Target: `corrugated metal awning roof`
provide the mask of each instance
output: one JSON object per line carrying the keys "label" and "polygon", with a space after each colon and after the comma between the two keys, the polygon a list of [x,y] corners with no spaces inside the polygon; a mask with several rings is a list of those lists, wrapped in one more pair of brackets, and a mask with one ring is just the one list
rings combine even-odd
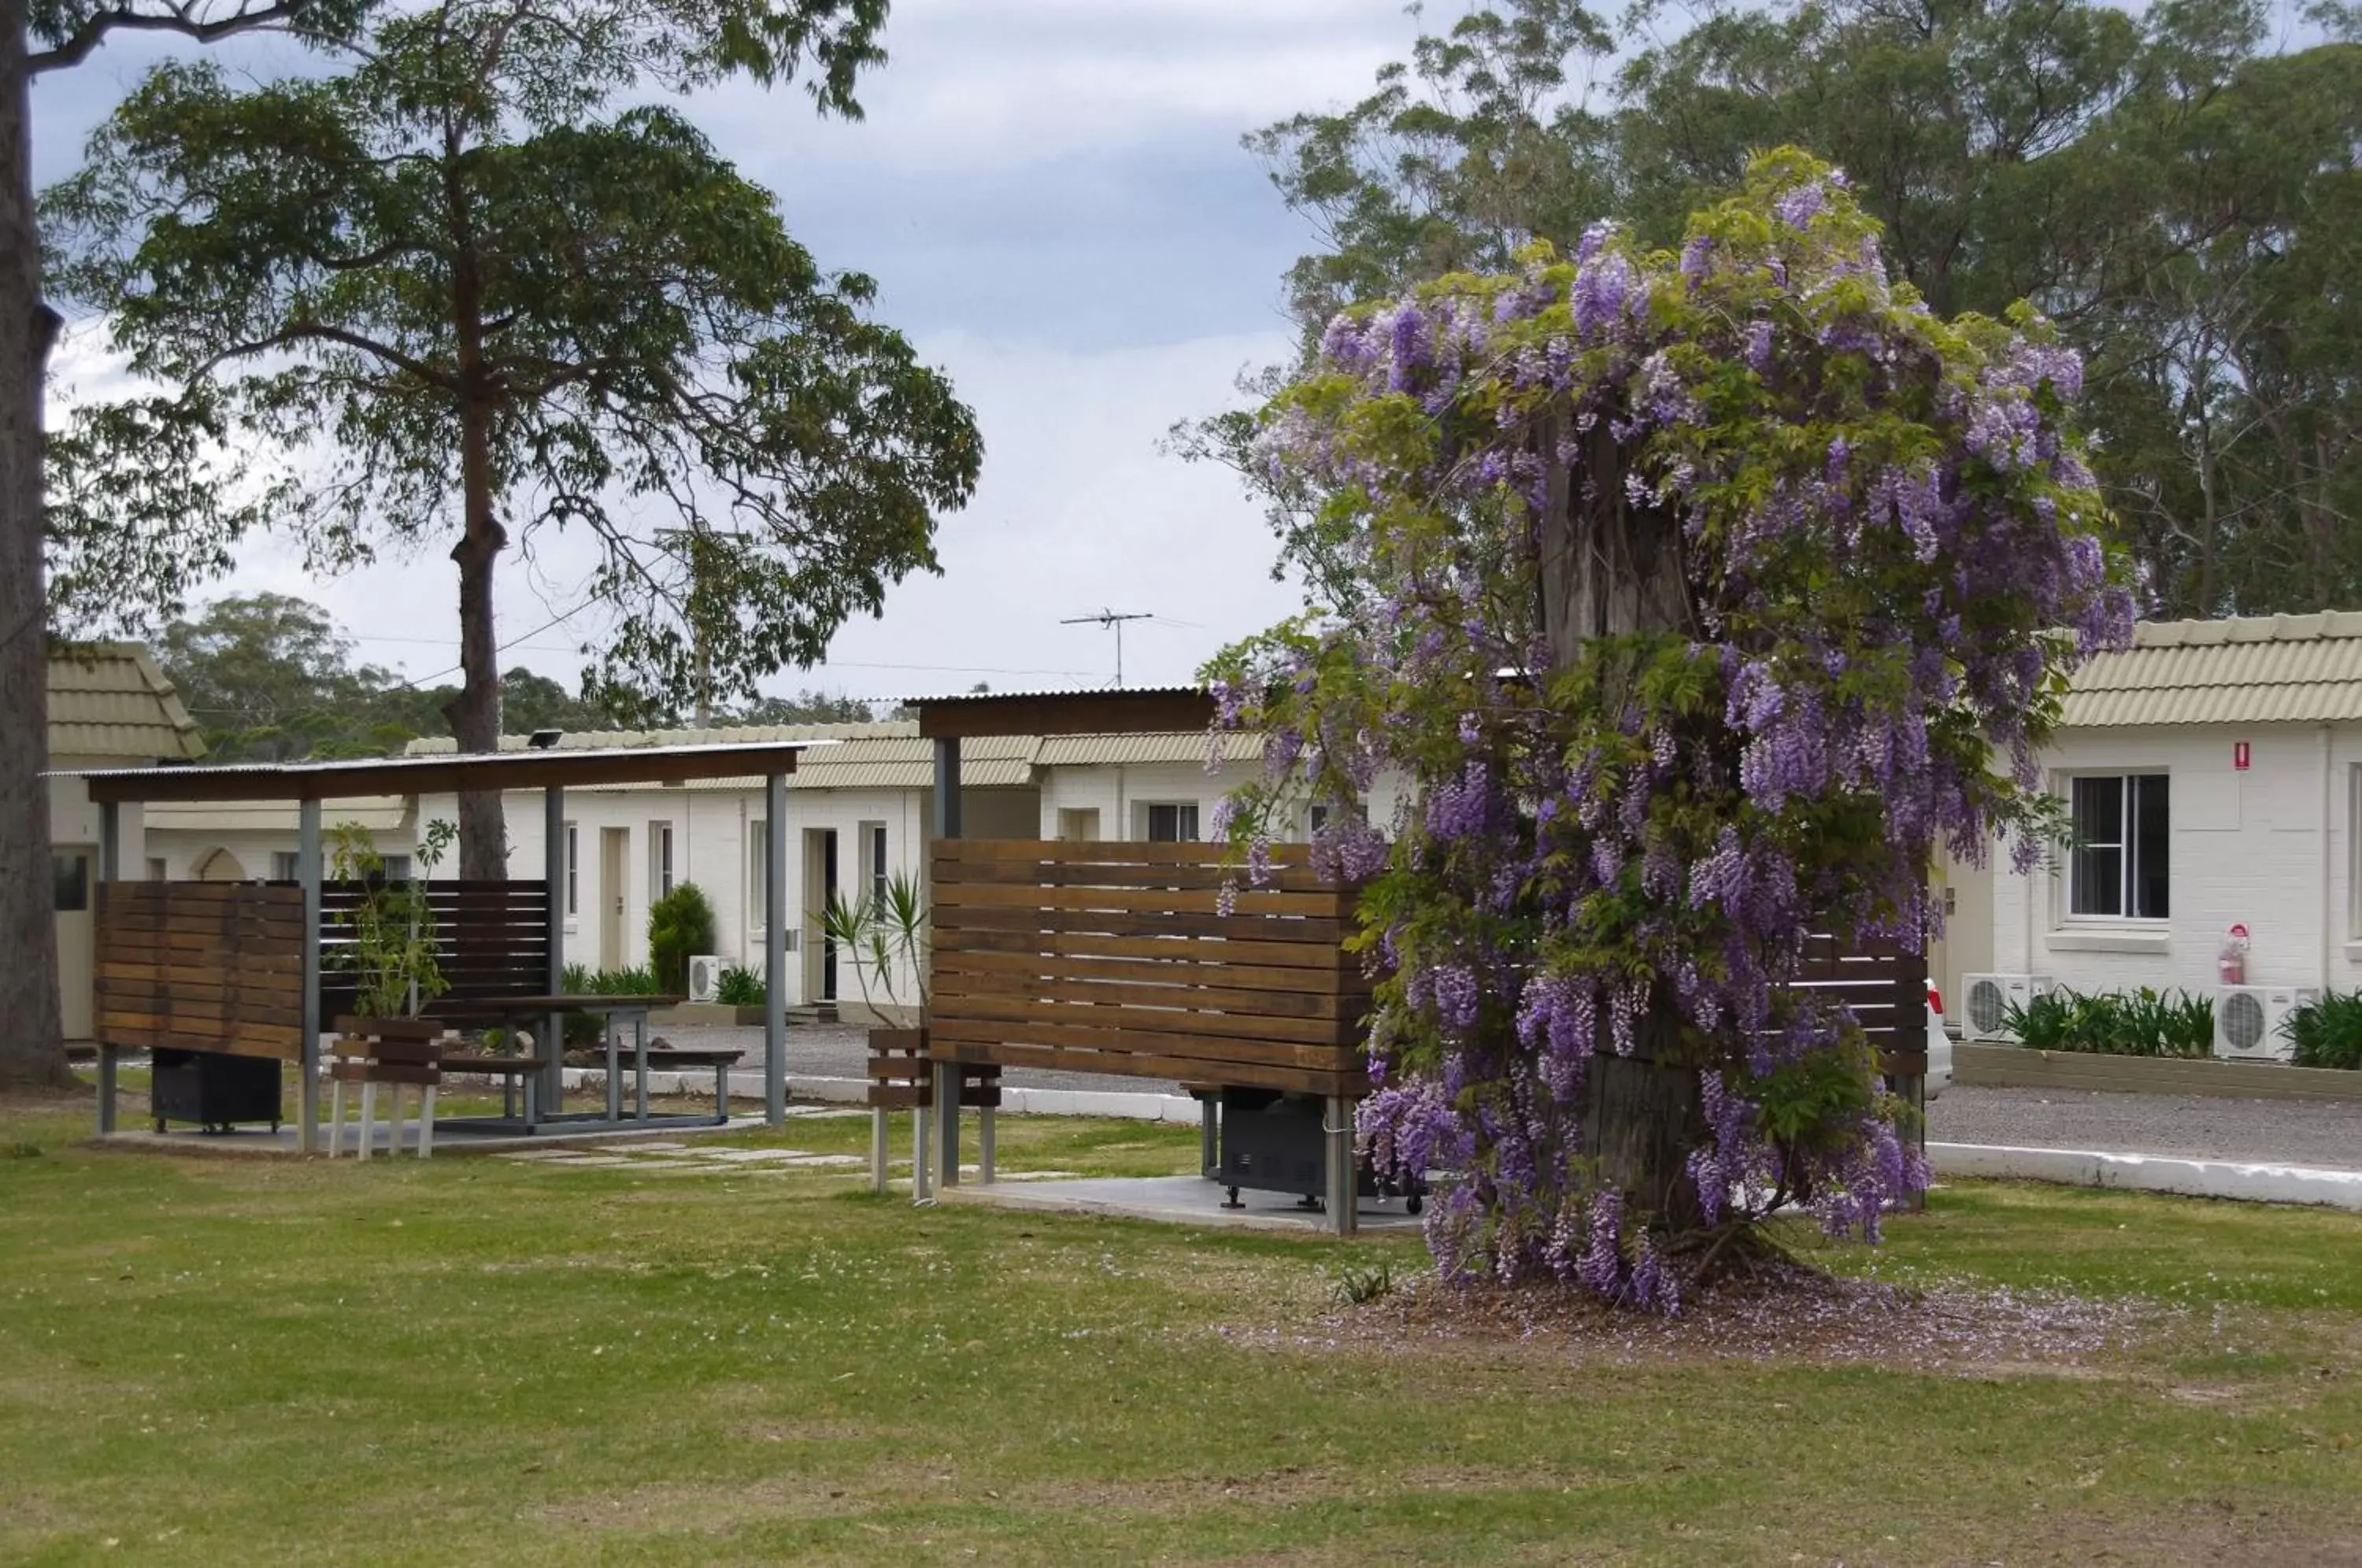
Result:
{"label": "corrugated metal awning roof", "polygon": [[2101,727],[2272,723],[2330,723],[2362,720],[2362,613],[2324,613],[2316,614],[2144,624],[2136,627],[2131,648],[2094,657],[2076,672],[2062,707],[2063,727]]}
{"label": "corrugated metal awning roof", "polygon": [[[1033,759],[1038,767],[1185,763],[1202,764],[1208,756],[1209,737],[1206,731],[1176,733],[1053,736],[1043,739]],[[1227,761],[1258,761],[1262,757],[1265,738],[1259,734],[1231,733],[1220,735],[1221,756]]]}
{"label": "corrugated metal awning roof", "polygon": [[190,716],[173,687],[144,647],[135,644],[80,644],[51,654],[46,668],[48,751],[54,757],[193,760],[204,755],[200,728]]}
{"label": "corrugated metal awning roof", "polygon": [[131,769],[62,770],[50,776],[80,778],[94,801],[335,801],[372,795],[586,787],[605,783],[678,783],[756,772],[791,775],[804,751],[835,744],[823,740],[736,745],[646,746],[600,751],[510,750],[489,754],[440,754],[322,762]]}

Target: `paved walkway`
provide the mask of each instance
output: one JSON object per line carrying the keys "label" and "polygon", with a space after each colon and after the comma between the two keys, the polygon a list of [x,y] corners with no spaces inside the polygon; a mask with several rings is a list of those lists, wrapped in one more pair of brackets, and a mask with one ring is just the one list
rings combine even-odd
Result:
{"label": "paved walkway", "polygon": [[[866,1026],[845,1023],[790,1024],[785,1035],[786,1069],[791,1087],[798,1077],[864,1078],[867,1054]],[[1008,1086],[1178,1095],[1183,1092],[1176,1084],[1160,1080],[1012,1067],[1004,1074],[1003,1082]],[[763,1066],[764,1031],[760,1026],[671,1025],[653,1031],[681,1048],[705,1049],[737,1048],[745,1068],[758,1069]]]}
{"label": "paved walkway", "polygon": [[1931,1142],[2110,1152],[2202,1159],[2278,1163],[2335,1169],[2362,1169],[2362,1102],[2262,1100],[1953,1086],[1929,1106],[1927,1135]]}

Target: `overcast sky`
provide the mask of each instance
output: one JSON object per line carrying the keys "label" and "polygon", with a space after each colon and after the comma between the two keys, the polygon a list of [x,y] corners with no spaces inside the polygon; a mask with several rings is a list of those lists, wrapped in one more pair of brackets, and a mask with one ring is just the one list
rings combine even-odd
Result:
{"label": "overcast sky", "polygon": [[[883,619],[848,624],[821,669],[782,672],[765,685],[885,696],[966,688],[1094,685],[1114,674],[1113,637],[1060,621],[1107,608],[1157,615],[1125,633],[1126,678],[1133,683],[1186,679],[1207,654],[1295,609],[1295,591],[1270,580],[1273,540],[1231,475],[1160,456],[1158,440],[1175,420],[1230,405],[1240,370],[1280,357],[1287,342],[1279,279],[1310,236],[1281,205],[1239,137],[1286,114],[1358,98],[1384,61],[1402,58],[1418,26],[1395,0],[895,0],[886,36],[890,62],[865,81],[863,122],[819,122],[800,91],[717,90],[691,101],[689,112],[743,171],[777,193],[790,228],[825,267],[860,269],[878,280],[878,317],[906,331],[977,413],[987,453],[976,499],[939,534],[944,577],[914,579],[890,593]],[[314,582],[291,551],[263,540],[248,549],[227,589],[299,593],[328,606],[370,660],[428,678],[458,662],[454,569],[438,554]],[[584,558],[560,546],[504,560],[498,606],[509,658],[572,682],[580,635],[597,635],[597,611],[538,631],[579,605]],[[37,85],[36,176],[45,181],[71,171],[86,132],[159,51],[136,37]],[[236,68],[268,73],[294,61],[284,43],[239,41],[215,55]],[[61,358],[68,381],[98,381],[95,342],[82,333]]]}

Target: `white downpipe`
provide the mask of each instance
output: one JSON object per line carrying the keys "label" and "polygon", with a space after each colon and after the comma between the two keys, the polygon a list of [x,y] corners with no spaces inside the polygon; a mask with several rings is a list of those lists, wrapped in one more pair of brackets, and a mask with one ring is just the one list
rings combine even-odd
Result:
{"label": "white downpipe", "polygon": [[2321,778],[2319,839],[2320,924],[2318,982],[2323,996],[2332,988],[2333,916],[2332,891],[2334,883],[2331,854],[2332,837],[2334,776],[2331,726],[2324,723],[2318,730]]}

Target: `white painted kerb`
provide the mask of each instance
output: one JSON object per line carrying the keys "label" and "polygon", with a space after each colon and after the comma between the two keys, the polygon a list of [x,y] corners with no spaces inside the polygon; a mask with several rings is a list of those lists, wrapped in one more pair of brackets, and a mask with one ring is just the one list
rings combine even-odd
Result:
{"label": "white painted kerb", "polygon": [[1926,1153],[1938,1176],[2026,1180],[2241,1200],[2314,1205],[2362,1211],[2362,1171],[2086,1151],[1928,1143]]}

